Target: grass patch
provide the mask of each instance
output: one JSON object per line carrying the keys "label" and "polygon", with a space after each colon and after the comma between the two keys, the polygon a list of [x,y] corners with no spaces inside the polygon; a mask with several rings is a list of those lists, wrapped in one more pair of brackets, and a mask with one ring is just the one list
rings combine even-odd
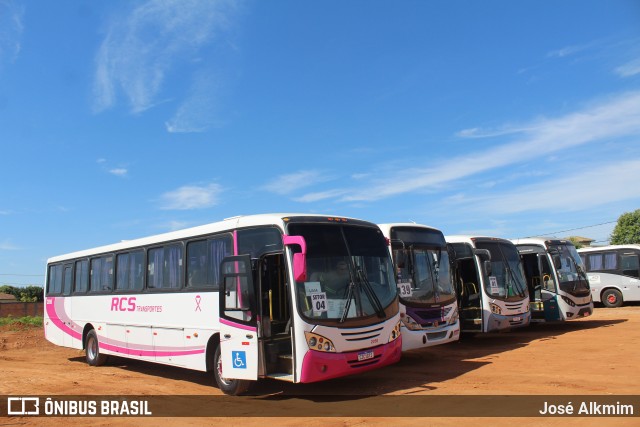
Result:
{"label": "grass patch", "polygon": [[9,325],[18,326],[22,326],[41,327],[43,324],[43,316],[27,316],[16,318],[11,316],[7,316],[9,317],[0,318],[0,326]]}

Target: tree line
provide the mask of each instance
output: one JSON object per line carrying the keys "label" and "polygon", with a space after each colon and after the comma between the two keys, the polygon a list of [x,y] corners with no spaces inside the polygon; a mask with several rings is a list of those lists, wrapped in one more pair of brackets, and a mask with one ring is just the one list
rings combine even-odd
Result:
{"label": "tree line", "polygon": [[16,287],[8,285],[0,286],[0,294],[9,294],[14,296],[17,301],[24,302],[42,302],[44,299],[44,292],[43,287],[38,286]]}

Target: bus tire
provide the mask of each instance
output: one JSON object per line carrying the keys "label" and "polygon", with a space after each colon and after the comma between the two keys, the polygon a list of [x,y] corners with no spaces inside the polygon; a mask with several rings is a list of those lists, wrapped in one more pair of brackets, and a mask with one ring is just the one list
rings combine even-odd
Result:
{"label": "bus tire", "polygon": [[217,346],[214,358],[214,368],[213,370],[216,383],[221,391],[228,395],[240,395],[244,393],[249,389],[250,381],[234,379],[227,379],[222,376],[222,370],[221,351],[220,346]]}
{"label": "bus tire", "polygon": [[608,289],[603,292],[601,299],[603,305],[609,308],[614,308],[622,306],[623,300],[622,294],[619,290],[615,289]]}
{"label": "bus tire", "polygon": [[97,333],[93,329],[88,332],[86,339],[86,343],[85,347],[86,353],[86,359],[87,363],[91,366],[100,366],[104,364],[109,356],[100,353],[99,341],[98,340]]}

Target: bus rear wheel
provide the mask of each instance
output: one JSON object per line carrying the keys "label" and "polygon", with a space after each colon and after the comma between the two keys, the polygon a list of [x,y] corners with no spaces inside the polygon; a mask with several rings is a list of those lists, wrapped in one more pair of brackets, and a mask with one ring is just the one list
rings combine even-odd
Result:
{"label": "bus rear wheel", "polygon": [[235,379],[228,379],[223,377],[220,345],[218,346],[215,353],[213,371],[216,382],[221,391],[229,395],[240,395],[244,393],[249,389],[250,381]]}
{"label": "bus rear wheel", "polygon": [[99,343],[97,333],[93,329],[88,332],[86,339],[86,359],[87,363],[91,366],[100,366],[104,364],[109,356],[100,353]]}
{"label": "bus rear wheel", "polygon": [[622,306],[623,300],[622,294],[619,290],[615,289],[607,289],[602,295],[601,301],[606,307],[613,308]]}

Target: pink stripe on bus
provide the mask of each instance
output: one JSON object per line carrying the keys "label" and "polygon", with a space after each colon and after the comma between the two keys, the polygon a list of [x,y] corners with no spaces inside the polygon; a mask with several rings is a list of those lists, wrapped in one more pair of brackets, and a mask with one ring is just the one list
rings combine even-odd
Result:
{"label": "pink stripe on bus", "polygon": [[222,318],[221,317],[220,322],[220,323],[233,327],[246,330],[255,332],[257,331],[257,327],[239,324],[239,323],[232,322],[226,319]]}

